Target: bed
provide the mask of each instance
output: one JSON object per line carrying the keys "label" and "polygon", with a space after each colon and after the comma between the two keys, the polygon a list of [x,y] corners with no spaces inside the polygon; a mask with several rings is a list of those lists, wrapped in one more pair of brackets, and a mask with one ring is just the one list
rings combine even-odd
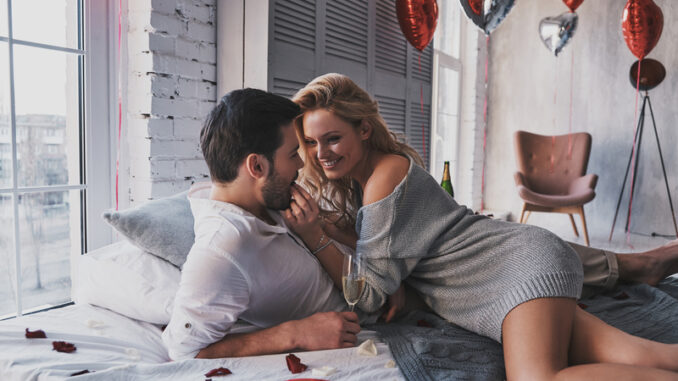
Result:
{"label": "bed", "polygon": [[[213,360],[197,359],[171,362],[161,339],[162,327],[171,310],[171,298],[167,299],[178,286],[179,270],[136,247],[123,241],[83,255],[78,271],[82,274],[81,283],[74,288],[76,304],[0,322],[0,380],[62,380],[84,370],[90,371],[73,379],[138,380],[160,379],[167,380],[204,380],[206,372],[222,366],[233,372],[224,379],[231,380],[283,380],[299,378],[313,378],[333,380],[403,380],[403,376],[395,365],[387,345],[379,340],[374,330],[364,330],[359,336],[359,341],[374,340],[377,351],[376,357],[359,354],[356,348],[294,353],[308,368],[305,372],[293,374],[288,370],[285,358],[287,354]],[[73,344],[77,349],[71,353],[53,351],[52,341],[63,341]],[[313,370],[329,366],[337,370],[327,377],[313,376]],[[48,338],[27,339],[24,334],[27,327],[30,331],[43,330]],[[244,332],[255,328],[242,322],[235,328],[235,332]]]}
{"label": "bed", "polygon": [[[450,324],[432,314],[422,311],[414,311],[392,323],[367,326],[359,336],[359,341],[373,340],[376,344],[377,356],[361,355],[356,348],[295,353],[308,368],[305,372],[293,374],[286,368],[286,354],[214,360],[193,359],[176,362],[171,362],[159,336],[172,308],[172,294],[177,290],[180,273],[177,268],[123,240],[83,256],[79,266],[81,283],[74,288],[74,305],[0,322],[0,380],[61,380],[83,371],[76,379],[137,380],[159,379],[168,380],[203,380],[208,371],[221,367],[229,369],[228,380],[280,380],[312,378],[330,380],[437,380],[441,379],[500,380],[505,378],[502,353],[499,344]],[[663,342],[678,343],[678,279],[668,278],[657,288],[644,285],[624,285],[614,290],[597,293],[581,301],[580,306],[627,332]],[[63,341],[74,344],[77,349],[72,354],[53,351],[52,341]],[[45,331],[46,339],[26,339],[25,329]],[[314,376],[314,370],[329,366],[337,370],[328,376]],[[235,332],[244,332],[255,328],[242,322],[235,327]]]}
{"label": "bed", "polygon": [[[73,285],[74,305],[0,322],[0,380],[58,380],[86,370],[91,372],[72,377],[77,379],[136,380],[160,379],[167,380],[204,380],[209,370],[223,367],[232,371],[225,380],[279,380],[300,379],[351,380],[505,380],[501,346],[496,342],[464,330],[424,311],[412,311],[393,323],[365,326],[359,336],[360,343],[370,340],[375,341],[377,355],[362,355],[356,348],[295,353],[309,369],[294,375],[286,367],[286,354],[214,360],[193,359],[171,362],[161,340],[162,327],[169,321],[181,274],[180,269],[193,241],[193,219],[185,192],[168,198],[156,200],[125,211],[105,213],[104,217],[125,239],[79,257],[77,284]],[[656,287],[644,285],[623,285],[613,290],[589,290],[589,297],[580,301],[580,306],[616,327],[635,335],[667,343],[678,343],[678,278],[669,278]],[[78,348],[70,354],[52,350],[52,341],[64,341]],[[26,339],[25,329],[44,330],[46,339]],[[325,376],[314,375],[325,367],[335,368],[335,373]],[[234,332],[244,332],[255,328],[243,323],[234,327]],[[203,187],[208,191],[208,186],[199,184],[193,187]]]}

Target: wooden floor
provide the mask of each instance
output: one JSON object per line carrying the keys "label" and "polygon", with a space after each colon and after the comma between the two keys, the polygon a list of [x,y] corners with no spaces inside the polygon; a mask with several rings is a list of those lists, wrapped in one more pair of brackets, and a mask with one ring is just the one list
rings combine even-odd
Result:
{"label": "wooden floor", "polygon": [[[609,227],[603,230],[589,227],[589,235],[591,246],[621,253],[637,252],[660,246],[676,238],[674,237],[653,237],[648,235],[630,234],[630,246],[627,242],[627,238],[622,228],[616,229],[613,235],[613,239],[609,242]],[[540,213],[532,213],[528,221],[529,224],[539,226],[550,230],[566,241],[574,242],[585,246],[585,241],[581,229],[580,219],[575,215],[575,219],[580,236],[576,238],[568,217],[564,214]]]}

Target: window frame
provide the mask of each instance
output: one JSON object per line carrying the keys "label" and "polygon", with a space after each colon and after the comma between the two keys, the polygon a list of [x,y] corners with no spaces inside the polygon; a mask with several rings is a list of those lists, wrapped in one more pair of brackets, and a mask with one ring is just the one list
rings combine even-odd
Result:
{"label": "window frame", "polygon": [[[8,43],[9,74],[10,128],[13,176],[11,188],[1,188],[1,193],[12,195],[13,235],[14,240],[15,316],[20,316],[45,307],[41,307],[24,310],[22,300],[22,262],[18,197],[22,194],[58,191],[80,191],[80,217],[81,232],[71,232],[71,241],[79,240],[80,251],[71,249],[69,256],[72,291],[78,282],[78,257],[89,250],[113,242],[113,232],[100,216],[103,211],[112,205],[112,178],[115,166],[113,158],[115,150],[113,128],[106,127],[116,125],[117,118],[113,112],[114,88],[112,84],[116,81],[114,40],[115,30],[113,22],[116,12],[113,0],[79,0],[78,31],[78,48],[70,48],[14,39],[12,27],[12,2],[18,0],[0,0],[0,6],[7,8],[7,37],[0,36],[0,41]],[[17,132],[15,108],[15,94],[14,45],[31,47],[77,54],[79,82],[78,86],[80,122],[80,163],[79,184],[53,185],[19,187],[18,180]]]}

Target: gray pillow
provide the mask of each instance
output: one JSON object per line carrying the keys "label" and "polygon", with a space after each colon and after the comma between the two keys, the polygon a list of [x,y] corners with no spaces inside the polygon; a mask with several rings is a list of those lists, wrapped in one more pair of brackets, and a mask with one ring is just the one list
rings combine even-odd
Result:
{"label": "gray pillow", "polygon": [[139,206],[121,211],[110,210],[103,213],[103,218],[120,233],[139,248],[168,261],[181,269],[194,242],[195,238],[193,226],[194,220],[187,196],[188,191],[170,197],[149,201]]}

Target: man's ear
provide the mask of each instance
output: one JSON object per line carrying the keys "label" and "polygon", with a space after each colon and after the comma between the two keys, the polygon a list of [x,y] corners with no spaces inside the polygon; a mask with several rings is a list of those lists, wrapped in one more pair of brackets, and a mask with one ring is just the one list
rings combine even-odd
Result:
{"label": "man's ear", "polygon": [[366,119],[363,119],[360,124],[359,129],[359,133],[362,141],[363,140],[367,140],[371,136],[372,130],[372,126],[368,123]]}
{"label": "man's ear", "polygon": [[265,177],[269,172],[269,167],[270,163],[263,155],[251,153],[245,158],[244,164],[248,173],[251,177],[255,179],[259,179]]}

